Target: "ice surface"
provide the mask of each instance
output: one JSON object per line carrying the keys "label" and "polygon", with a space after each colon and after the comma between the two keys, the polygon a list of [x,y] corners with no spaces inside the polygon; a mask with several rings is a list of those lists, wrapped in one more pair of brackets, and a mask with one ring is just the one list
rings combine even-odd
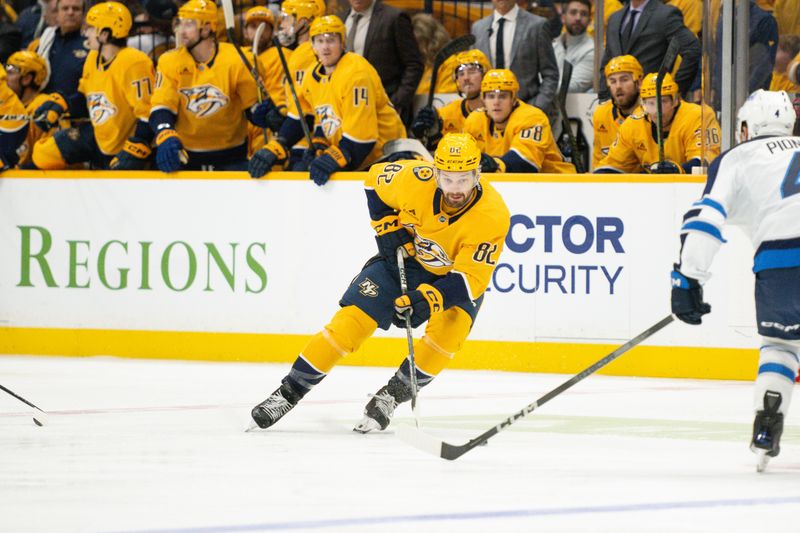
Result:
{"label": "ice surface", "polygon": [[[250,408],[274,391],[289,365],[2,356],[0,360],[0,383],[51,413],[46,428],[33,425],[30,409],[4,393],[0,395],[0,531],[176,532],[313,531],[357,532],[658,531],[800,532],[800,416],[796,409],[787,417],[781,455],[771,461],[765,474],[755,473],[756,456],[748,450],[752,419],[752,383],[738,382],[625,378],[592,376],[458,460],[449,462],[427,455],[397,440],[391,432],[363,435],[351,432],[370,394],[387,381],[393,369],[340,367],[272,429],[245,434]],[[570,376],[447,370],[419,396],[424,429],[453,443],[464,443],[558,385]],[[396,419],[414,423],[407,403],[397,409]]]}

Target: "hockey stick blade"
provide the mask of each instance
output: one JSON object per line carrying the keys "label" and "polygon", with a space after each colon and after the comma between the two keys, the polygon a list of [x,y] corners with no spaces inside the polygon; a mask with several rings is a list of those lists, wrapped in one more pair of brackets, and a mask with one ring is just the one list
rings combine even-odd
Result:
{"label": "hockey stick blade", "polygon": [[48,417],[47,413],[31,402],[20,396],[2,385],[0,385],[0,389],[18,400],[31,407],[35,410],[33,420],[36,425],[39,426],[47,425],[48,421]]}
{"label": "hockey stick blade", "polygon": [[473,439],[462,445],[453,445],[410,426],[399,424],[395,431],[398,438],[410,445],[423,451],[447,460],[455,460],[474,448],[486,444],[490,438],[527,415],[619,357],[674,321],[674,315],[669,315],[612,352],[524,408]]}
{"label": "hockey stick blade", "polygon": [[431,73],[431,79],[427,103],[428,107],[432,106],[435,90],[436,83],[438,76],[438,71],[442,64],[453,54],[468,50],[475,42],[475,36],[471,34],[467,34],[451,40],[435,55]]}

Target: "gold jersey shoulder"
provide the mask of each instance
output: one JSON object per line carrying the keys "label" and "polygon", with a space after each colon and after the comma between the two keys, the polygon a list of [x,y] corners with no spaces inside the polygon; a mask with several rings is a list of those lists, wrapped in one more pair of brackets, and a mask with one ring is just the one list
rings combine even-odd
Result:
{"label": "gold jersey shoulder", "polygon": [[382,202],[399,211],[400,223],[413,232],[417,261],[427,270],[435,274],[444,275],[451,271],[463,274],[473,300],[485,291],[503,247],[504,241],[510,225],[510,213],[503,199],[491,184],[482,179],[471,200],[455,213],[445,209],[441,192],[437,187],[434,168],[430,163],[417,161],[403,161],[392,163],[373,165],[365,181],[365,188],[374,190]]}
{"label": "gold jersey shoulder", "polygon": [[[592,119],[594,135],[593,144],[593,166],[597,167],[602,158],[606,156],[618,133],[620,128],[626,117],[614,106],[612,101],[608,100],[596,108],[593,114]],[[644,113],[640,106],[634,110],[633,114],[639,114]]]}
{"label": "gold jersey shoulder", "polygon": [[239,146],[246,141],[247,127],[244,111],[253,105],[257,99],[255,82],[244,66],[233,45],[220,42],[216,56],[208,64],[198,64],[187,50],[183,47],[167,52],[159,58],[155,91],[152,98],[152,109],[167,109],[177,115],[176,130],[185,148],[195,151],[215,151]]}
{"label": "gold jersey shoulder", "polygon": [[95,138],[99,148],[105,155],[115,155],[121,150],[126,140],[134,131],[137,120],[147,121],[149,115],[151,99],[154,83],[154,71],[151,59],[145,54],[137,49],[124,47],[110,63],[105,64],[98,60],[98,51],[90,51],[84,64],[82,76],[79,82],[78,90],[85,95],[89,117],[92,122]]}
{"label": "gold jersey shoulder", "polygon": [[318,65],[305,74],[299,97],[305,112],[314,114],[316,126],[321,128],[327,140],[333,145],[338,145],[343,136],[356,143],[376,143],[362,165],[369,165],[382,155],[382,147],[387,141],[407,136],[405,128],[399,116],[392,105],[376,71],[366,59],[353,53],[344,53],[332,75],[324,74],[322,66]]}
{"label": "gold jersey shoulder", "polygon": [[27,125],[28,121],[25,117],[26,111],[25,107],[17,96],[4,79],[0,80],[0,114],[7,117],[14,116],[14,119],[8,119],[0,120],[0,133],[4,132],[9,133],[17,132]]}
{"label": "gold jersey shoulder", "polygon": [[449,133],[460,133],[464,131],[464,125],[467,117],[470,113],[466,103],[466,99],[461,99],[452,101],[438,110],[438,113],[442,121],[442,135]]}

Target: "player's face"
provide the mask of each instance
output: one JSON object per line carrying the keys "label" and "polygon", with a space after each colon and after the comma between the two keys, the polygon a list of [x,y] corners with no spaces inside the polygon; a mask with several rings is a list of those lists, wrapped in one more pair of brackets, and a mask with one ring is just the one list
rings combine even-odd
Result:
{"label": "player's face", "polygon": [[193,19],[179,19],[178,25],[176,29],[176,33],[178,37],[179,42],[188,47],[195,46],[200,40],[204,39],[203,32],[198,21]]}
{"label": "player's face", "polygon": [[19,67],[12,65],[6,65],[6,73],[7,83],[10,88],[19,96],[22,92],[21,73]]}
{"label": "player's face", "polygon": [[[246,42],[252,45],[257,29],[261,22],[251,22],[244,27],[244,35]],[[266,49],[268,44],[272,38],[272,27],[269,23],[265,23],[265,28],[262,33],[258,49],[262,50]]]}
{"label": "player's face", "polygon": [[87,44],[90,50],[99,50],[100,44],[97,38],[97,31],[95,27],[90,26],[86,26],[83,33],[86,38]]}
{"label": "player's face", "polygon": [[590,16],[589,8],[580,2],[569,2],[566,7],[564,12],[562,15],[562,20],[568,33],[571,35],[576,36],[583,34],[588,27]]}
{"label": "player's face", "polygon": [[339,34],[331,33],[326,33],[314,36],[312,43],[313,49],[320,63],[325,67],[335,66],[338,62],[344,52],[344,48]]}
{"label": "player's face", "polygon": [[506,122],[513,108],[514,100],[510,91],[491,91],[483,93],[483,102],[487,113],[492,120],[496,123],[502,123]]}
{"label": "player's face", "polygon": [[[661,97],[662,115],[662,123],[664,127],[668,126],[671,124],[678,102],[678,98],[671,95],[667,95]],[[645,111],[648,115],[651,121],[655,123],[657,119],[657,103],[655,97],[643,99],[642,104]]]}
{"label": "player's face", "polygon": [[480,85],[483,78],[483,68],[476,64],[465,64],[458,67],[456,71],[456,83],[459,91],[468,99],[473,99],[480,96]]}
{"label": "player's face", "polygon": [[616,106],[623,109],[628,109],[635,105],[639,97],[639,81],[635,79],[632,73],[624,72],[610,74],[607,81],[612,99]]}
{"label": "player's face", "polygon": [[464,171],[460,172],[437,170],[437,184],[443,193],[445,204],[450,207],[455,208],[463,207],[471,197],[473,189],[477,183],[477,171]]}

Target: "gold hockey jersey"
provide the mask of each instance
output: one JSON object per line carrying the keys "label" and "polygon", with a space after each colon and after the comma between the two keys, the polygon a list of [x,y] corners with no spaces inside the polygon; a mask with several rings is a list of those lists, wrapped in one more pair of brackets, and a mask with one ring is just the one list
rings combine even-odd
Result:
{"label": "gold hockey jersey", "polygon": [[492,156],[499,158],[512,151],[525,162],[533,166],[541,173],[577,173],[574,165],[565,161],[554,140],[547,116],[540,109],[519,100],[513,109],[503,130],[499,132],[485,111],[477,111],[470,114],[465,121],[464,132],[471,134],[476,140],[482,151]]}
{"label": "gold hockey jersey", "polygon": [[[613,101],[609,100],[595,108],[592,119],[594,133],[593,144],[593,168],[596,168],[601,160],[607,155],[610,147],[616,138],[619,128],[627,117],[623,115],[617,107],[613,105]],[[642,112],[641,106],[637,106],[633,113]]]}
{"label": "gold hockey jersey", "polygon": [[448,133],[462,133],[464,130],[464,124],[470,113],[465,97],[459,100],[455,100],[440,108],[437,111],[442,121],[442,127],[441,134],[444,135]]}
{"label": "gold hockey jersey", "polygon": [[197,63],[184,46],[170,51],[159,57],[157,71],[156,88],[152,97],[152,110],[167,109],[177,115],[176,131],[182,143],[188,150],[201,152],[222,150],[242,145],[247,137],[247,122],[244,112],[256,102],[257,98],[255,82],[238,55],[233,45],[219,42],[217,54],[208,63]]}
{"label": "gold hockey jersey", "polygon": [[371,168],[365,181],[366,191],[374,191],[384,204],[397,210],[400,222],[413,234],[417,261],[428,271],[438,275],[444,275],[452,271],[462,274],[472,301],[481,296],[487,287],[502,250],[505,238],[510,226],[510,213],[500,194],[483,177],[470,202],[456,212],[448,212],[443,202],[443,194],[437,186],[434,176],[435,169],[430,163],[417,161],[402,161],[376,165]]}
{"label": "gold hockey jersey", "polygon": [[[712,110],[707,107],[704,113],[700,105],[685,102],[681,102],[675,113],[670,129],[664,141],[664,154],[666,159],[680,166],[694,159],[710,161],[720,154],[720,129]],[[620,127],[618,136],[612,145],[607,156],[603,158],[595,169],[610,169],[626,173],[636,173],[649,172],[650,166],[658,161],[658,147],[654,125],[642,110],[628,117]]]}
{"label": "gold hockey jersey", "polygon": [[153,61],[145,54],[137,49],[126,47],[121,49],[110,63],[104,64],[97,51],[90,51],[84,64],[82,76],[79,82],[78,91],[85,95],[87,107],[98,147],[105,155],[116,155],[122,148],[125,142],[133,133],[137,120],[148,120],[154,82]]}
{"label": "gold hockey jersey", "polygon": [[406,130],[383,87],[377,72],[366,59],[353,53],[345,53],[339,61],[333,74],[327,76],[319,64],[305,73],[299,96],[305,114],[313,114],[315,118],[315,127],[319,127],[331,145],[339,145],[344,136],[354,143],[376,143],[360,167],[365,168],[382,156],[382,147],[388,141],[406,137]]}

